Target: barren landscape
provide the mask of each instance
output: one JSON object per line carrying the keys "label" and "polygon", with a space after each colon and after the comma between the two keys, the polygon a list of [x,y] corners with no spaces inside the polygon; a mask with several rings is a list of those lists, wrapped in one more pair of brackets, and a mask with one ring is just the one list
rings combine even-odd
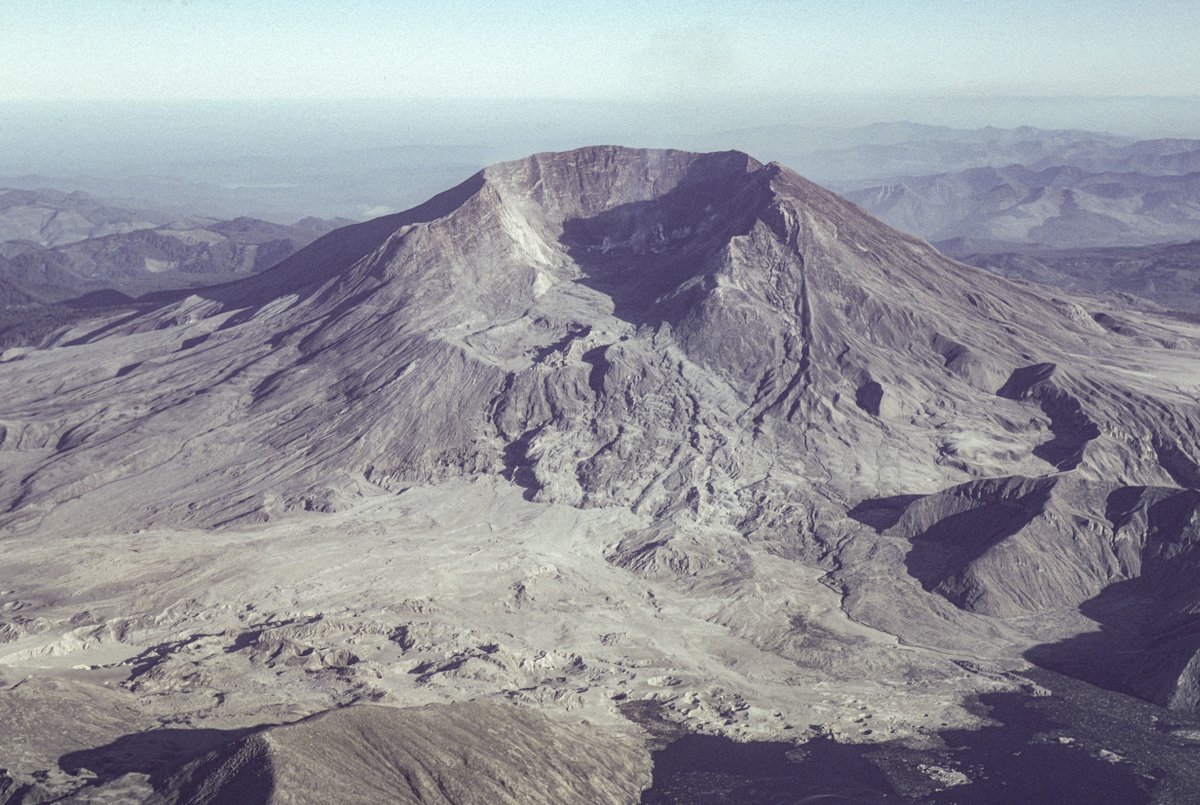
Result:
{"label": "barren landscape", "polygon": [[[61,328],[42,347],[11,347],[0,356],[0,722],[3,801],[140,801],[689,802],[725,789],[729,801],[757,802],[745,768],[698,777],[668,749],[686,734],[733,741],[713,757],[783,743],[858,773],[803,777],[787,791],[870,800],[987,802],[1050,763],[1078,785],[1103,784],[1090,801],[1170,801],[1193,788],[1187,757],[1200,739],[1200,627],[1195,620],[1200,458],[1200,325],[1113,302],[1005,280],[956,262],[782,166],[735,152],[697,153],[602,146],[499,163],[411,210],[334,230],[267,271]],[[1026,746],[1032,767],[1004,761]],[[764,762],[771,777],[796,759]]]}

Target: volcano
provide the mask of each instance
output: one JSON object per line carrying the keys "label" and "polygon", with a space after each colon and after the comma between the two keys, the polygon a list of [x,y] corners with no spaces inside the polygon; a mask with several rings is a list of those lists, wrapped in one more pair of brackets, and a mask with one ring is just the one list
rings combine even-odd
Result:
{"label": "volcano", "polygon": [[[623,702],[654,702],[666,721],[746,739],[813,724],[832,735],[913,734],[932,710],[947,723],[972,723],[961,703],[970,692],[1007,686],[1031,662],[1185,711],[1200,703],[1200,626],[1194,619],[1200,438],[1196,325],[1125,312],[1118,332],[1100,304],[1012,283],[954,261],[782,166],[743,155],[596,147],[497,164],[412,210],[333,231],[263,274],[163,300],[159,308],[60,333],[50,349],[7,351],[0,366],[0,504],[11,582],[0,662],[21,668],[52,660],[117,675],[149,724],[165,706],[198,722],[245,725],[360,701],[406,703],[505,695],[531,706],[582,710],[600,722],[617,718]],[[94,683],[83,674],[64,695],[84,695]]]}

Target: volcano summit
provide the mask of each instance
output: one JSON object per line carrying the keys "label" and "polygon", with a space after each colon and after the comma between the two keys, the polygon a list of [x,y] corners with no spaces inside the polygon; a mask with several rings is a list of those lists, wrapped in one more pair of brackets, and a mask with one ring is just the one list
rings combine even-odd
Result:
{"label": "volcano summit", "polygon": [[[935,741],[936,726],[969,729],[981,721],[975,697],[1035,690],[1019,672],[1035,664],[1187,714],[1200,707],[1200,553],[1199,327],[1022,286],[955,262],[783,167],[734,152],[703,154],[596,147],[497,164],[412,210],[333,231],[266,272],[57,335],[49,348],[8,350],[0,364],[0,525],[4,535],[0,670],[8,722],[25,724],[1,761],[19,781],[83,753],[94,765],[64,765],[41,786],[148,787],[169,798],[246,747],[301,745],[306,730],[347,729],[345,714],[247,740],[245,729],[363,702],[401,706],[494,699],[544,711],[564,736],[589,721],[621,775],[600,796],[636,796],[647,775],[640,723],[743,740],[828,736],[842,743]],[[103,745],[172,724],[205,735],[139,764],[104,764]],[[64,701],[89,708],[64,738]],[[562,801],[562,789],[523,793],[524,801]],[[503,706],[481,710],[503,723]]]}

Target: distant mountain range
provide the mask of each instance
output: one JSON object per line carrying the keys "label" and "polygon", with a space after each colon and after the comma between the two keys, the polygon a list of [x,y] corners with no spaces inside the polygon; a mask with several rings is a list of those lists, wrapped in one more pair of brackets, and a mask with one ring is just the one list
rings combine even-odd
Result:
{"label": "distant mountain range", "polygon": [[210,284],[229,279],[229,275],[248,274],[269,268],[319,236],[350,221],[308,218],[290,226],[249,218],[240,218],[229,221],[210,219],[187,219],[160,226],[81,240],[50,248],[29,244],[19,251],[14,243],[7,244],[10,257],[0,257],[0,274],[37,295],[52,300],[66,299],[85,291],[112,288],[133,295],[163,288]]}
{"label": "distant mountain range", "polygon": [[10,242],[17,242],[20,246],[31,245],[51,247],[93,238],[151,228],[167,223],[170,218],[159,213],[130,209],[112,204],[82,192],[64,192],[47,189],[30,190],[16,189],[0,189],[0,245],[0,255],[10,252]]}
{"label": "distant mountain range", "polygon": [[1041,165],[1075,164],[1075,160],[1102,160],[1137,143],[1131,138],[1080,130],[1046,130],[1031,127],[962,129],[903,122],[873,124],[853,129],[810,129],[791,126],[771,126],[727,132],[726,139],[788,160],[810,178],[841,190],[874,185],[901,176],[920,176],[984,167],[1001,167],[1014,164]]}
{"label": "distant mountain range", "polygon": [[1017,165],[1001,168],[983,168],[907,179],[845,193],[846,197],[893,226],[932,241],[966,238],[1038,245],[1049,248],[1077,248],[1093,246],[1126,246],[1188,240],[1200,235],[1200,174],[1156,175],[1141,173],[1090,173],[1080,168],[1064,166],[1038,169]]}
{"label": "distant mountain range", "polygon": [[1033,127],[960,129],[907,122],[876,123],[852,129],[829,129],[788,126],[770,126],[724,132],[718,141],[749,146],[781,158],[787,157],[809,177],[839,190],[859,189],[907,177],[915,177],[963,171],[967,169],[1021,165],[1037,170],[1059,166],[1076,167],[1088,172],[1139,172],[1153,175],[1182,174],[1200,170],[1200,140],[1182,138],[1142,140],[1100,132],[1072,129],[1041,129]]}
{"label": "distant mountain range", "polygon": [[64,193],[52,190],[0,190],[0,234],[13,236],[0,244],[0,346],[34,341],[57,327],[110,307],[132,304],[134,297],[156,291],[211,285],[270,268],[320,236],[351,221],[307,218],[289,226],[246,217],[229,220],[190,218],[164,223],[164,214],[121,207],[83,193]]}
{"label": "distant mountain range", "polygon": [[901,122],[877,124],[846,130],[774,126],[725,133],[727,143],[766,154],[798,167],[803,174],[830,187],[893,226],[932,241],[960,239],[995,242],[987,251],[1004,251],[1026,246],[1050,249],[1145,245],[1187,241],[1200,237],[1200,139],[1177,138],[1144,140],[1079,130],[1046,130],[1029,127],[960,129]]}

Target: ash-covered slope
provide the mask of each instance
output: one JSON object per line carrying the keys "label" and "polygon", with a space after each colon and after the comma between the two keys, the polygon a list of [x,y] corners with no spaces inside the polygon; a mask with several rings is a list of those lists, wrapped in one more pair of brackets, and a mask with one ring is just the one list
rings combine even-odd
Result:
{"label": "ash-covered slope", "polygon": [[[1136,563],[1110,561],[1114,529],[1102,502],[1115,486],[1189,487],[1197,484],[1200,429],[1186,332],[1146,320],[1124,335],[1101,327],[1085,309],[959,264],[788,170],[735,152],[708,154],[598,147],[495,165],[414,210],[334,231],[269,271],[68,338],[60,348],[23,354],[3,366],[0,525],[21,532],[247,523],[299,510],[336,510],[368,484],[391,490],[463,476],[499,475],[540,501],[630,508],[649,525],[614,538],[612,562],[655,578],[744,582],[747,539],[786,559],[821,564],[855,617],[920,643],[986,653],[985,633],[1000,652],[1043,639],[1013,617],[1052,610],[1071,613],[1090,596],[1140,572]],[[987,513],[953,521],[964,509],[953,486],[975,501],[1017,496],[1028,512],[994,528]],[[1061,484],[1084,489],[1066,521],[1051,505]],[[903,504],[930,494],[908,514]]]}
{"label": "ash-covered slope", "polygon": [[[758,501],[777,478],[855,493],[935,488],[1010,465],[1047,470],[1032,448],[1053,436],[1046,427],[997,427],[997,418],[1028,419],[1029,404],[995,395],[1015,369],[1106,340],[1084,313],[951,262],[784,169],[736,153],[708,155],[601,148],[498,165],[413,211],[340,230],[257,278],[204,291],[152,314],[79,338],[78,355],[102,347],[109,361],[87,372],[78,396],[65,387],[50,406],[62,416],[56,457],[27,476],[16,493],[20,511],[156,465],[141,429],[221,421],[249,451],[242,471],[262,478],[228,485],[260,492],[239,511],[227,493],[197,496],[190,470],[205,472],[207,460],[173,456],[171,475],[183,482],[179,497],[164,489],[156,516],[215,522],[244,514],[270,514],[272,492],[284,507],[340,471],[393,487],[467,473],[504,472],[542,498],[585,504],[617,503],[651,511],[718,508],[721,516],[757,516]],[[139,397],[146,413],[115,422],[83,388]],[[904,428],[910,461],[863,461],[868,450],[886,449],[889,422]],[[170,354],[142,353],[143,333],[187,322]],[[974,445],[955,432],[1000,433]],[[8,439],[26,440],[18,413]],[[1146,464],[1147,482],[1166,477]],[[126,466],[110,466],[113,447]]]}
{"label": "ash-covered slope", "polygon": [[202,804],[234,802],[252,805],[299,802],[406,803],[425,805],[462,805],[492,803],[624,803],[634,801],[649,781],[650,756],[632,740],[623,741],[598,731],[560,723],[526,708],[465,703],[431,708],[354,707],[323,713],[297,723],[260,730],[194,761],[166,779],[150,802]]}

